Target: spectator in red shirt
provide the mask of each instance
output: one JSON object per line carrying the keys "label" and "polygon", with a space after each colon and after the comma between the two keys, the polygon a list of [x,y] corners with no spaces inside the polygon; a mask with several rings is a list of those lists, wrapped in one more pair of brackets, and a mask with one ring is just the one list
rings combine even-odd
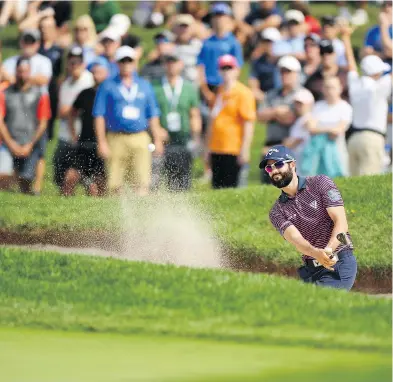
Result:
{"label": "spectator in red shirt", "polygon": [[30,81],[31,69],[30,60],[25,58],[19,58],[16,65],[16,83],[7,88],[3,93],[0,93],[0,134],[12,156],[14,169],[21,192],[26,193],[32,193],[32,182],[34,181],[36,164],[40,157],[42,150],[40,146],[40,139],[47,127],[47,123],[51,115],[49,98],[47,92],[44,93],[41,87],[31,85]]}

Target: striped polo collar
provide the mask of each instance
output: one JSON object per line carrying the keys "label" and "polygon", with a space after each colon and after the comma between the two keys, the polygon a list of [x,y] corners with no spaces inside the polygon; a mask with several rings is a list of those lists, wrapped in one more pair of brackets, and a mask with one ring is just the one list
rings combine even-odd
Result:
{"label": "striped polo collar", "polygon": [[[306,177],[298,176],[298,191],[299,191],[306,188]],[[289,198],[287,194],[283,191],[282,190],[281,196],[280,194],[279,200],[282,204],[283,203],[287,202]]]}

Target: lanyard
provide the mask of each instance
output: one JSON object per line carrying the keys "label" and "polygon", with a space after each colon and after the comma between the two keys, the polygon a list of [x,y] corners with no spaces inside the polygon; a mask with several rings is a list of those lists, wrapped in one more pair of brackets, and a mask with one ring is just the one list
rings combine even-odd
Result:
{"label": "lanyard", "polygon": [[183,84],[183,78],[179,77],[176,82],[173,93],[166,76],[162,79],[162,84],[165,95],[168,102],[171,110],[175,110],[178,104],[182,90]]}
{"label": "lanyard", "polygon": [[127,87],[122,84],[121,85],[119,90],[123,97],[128,103],[132,104],[134,101],[137,95],[138,91],[138,84],[134,83],[131,87],[131,89],[127,89]]}

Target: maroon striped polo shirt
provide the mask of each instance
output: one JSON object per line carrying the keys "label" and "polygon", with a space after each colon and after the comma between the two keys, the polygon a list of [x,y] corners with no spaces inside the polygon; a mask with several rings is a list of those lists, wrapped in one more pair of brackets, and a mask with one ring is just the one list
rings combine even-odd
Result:
{"label": "maroon striped polo shirt", "polygon": [[[325,175],[319,175],[311,177],[298,177],[298,191],[294,197],[290,197],[284,191],[280,196],[272,208],[269,215],[271,222],[282,236],[289,226],[294,225],[308,242],[316,248],[325,248],[330,240],[334,225],[327,211],[328,207],[344,206],[341,194],[333,181]],[[340,244],[335,252],[337,253],[344,249],[353,249],[352,242],[349,233],[347,233],[350,243],[349,245]],[[303,255],[303,259],[311,257]]]}

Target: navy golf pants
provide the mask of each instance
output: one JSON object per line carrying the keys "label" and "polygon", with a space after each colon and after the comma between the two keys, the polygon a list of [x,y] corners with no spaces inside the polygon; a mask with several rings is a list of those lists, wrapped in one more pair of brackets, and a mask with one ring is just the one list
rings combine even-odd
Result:
{"label": "navy golf pants", "polygon": [[339,259],[334,266],[334,271],[331,271],[323,267],[314,268],[310,266],[302,266],[298,271],[300,277],[307,283],[312,283],[326,287],[350,290],[354,284],[357,272],[357,262],[352,250],[343,250],[339,255]]}

